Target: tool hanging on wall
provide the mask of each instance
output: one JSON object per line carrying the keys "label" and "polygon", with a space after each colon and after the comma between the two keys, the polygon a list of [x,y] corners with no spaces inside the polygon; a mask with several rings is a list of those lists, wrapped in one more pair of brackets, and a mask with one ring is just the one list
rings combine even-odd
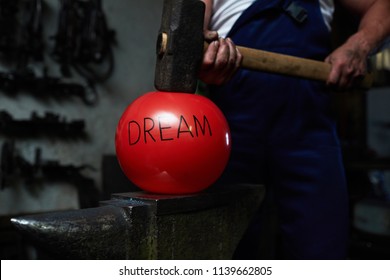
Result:
{"label": "tool hanging on wall", "polygon": [[78,139],[86,137],[85,126],[84,120],[74,120],[69,122],[65,118],[53,113],[47,112],[43,116],[39,116],[36,112],[32,112],[30,119],[23,119],[17,120],[8,112],[4,110],[0,110],[0,134],[10,137],[21,137],[26,138],[45,136],[53,138],[54,137],[64,139]]}
{"label": "tool hanging on wall", "polygon": [[114,67],[114,56],[112,50],[112,46],[115,42],[115,35],[114,31],[108,28],[104,12],[103,12],[101,0],[82,1],[76,0],[61,0],[61,5],[57,33],[52,37],[55,41],[52,56],[61,66],[61,72],[66,77],[71,77],[72,68],[91,83],[99,83],[108,79],[112,74]]}
{"label": "tool hanging on wall", "polygon": [[4,0],[0,0],[0,54],[2,59],[9,60],[10,57],[14,58],[14,54],[17,43],[17,37],[14,35],[17,34],[18,26],[18,19],[17,15],[19,11],[19,0],[12,1]]}
{"label": "tool hanging on wall", "polygon": [[18,71],[23,71],[27,68],[30,61],[42,62],[44,49],[43,37],[42,33],[43,29],[42,19],[43,13],[43,0],[24,0],[12,1],[0,0],[0,53],[7,64]]}
{"label": "tool hanging on wall", "polygon": [[19,34],[18,64],[16,69],[22,71],[27,68],[30,61],[31,60],[42,63],[44,56],[43,28],[43,0],[34,0],[32,1],[26,1],[24,4],[24,8],[21,12],[20,36]]}
{"label": "tool hanging on wall", "polygon": [[73,82],[65,82],[57,77],[50,77],[45,74],[43,77],[38,77],[31,71],[26,71],[24,72],[11,72],[5,73],[0,72],[0,89],[9,94],[15,94],[22,91],[31,93],[40,99],[51,98],[59,100],[69,99],[74,96],[79,98],[87,105],[95,105],[98,100],[98,96],[95,88],[93,84],[87,84],[86,86]]}
{"label": "tool hanging on wall", "polygon": [[12,1],[0,0],[0,57],[7,67],[11,69],[9,72],[0,72],[0,89],[6,93],[14,94],[21,91],[32,93],[40,98],[47,97],[53,97],[57,99],[63,99],[75,96],[81,98],[84,103],[88,105],[94,105],[97,101],[97,93],[93,84],[87,83],[86,86],[76,83],[67,83],[56,77],[49,77],[47,74],[47,67],[43,67],[43,76],[39,77],[34,73],[30,64],[33,62],[38,63],[44,63],[43,22],[43,8],[44,4],[43,0],[22,0]]}
{"label": "tool hanging on wall", "polygon": [[48,77],[48,67],[43,65],[42,73],[38,75],[34,74],[38,62],[44,65],[45,49],[45,44],[43,38],[43,20],[44,0],[18,0],[14,1],[0,0],[0,57],[5,66],[10,69],[9,73],[0,73],[0,89],[9,93],[15,93],[22,90],[28,92],[33,93],[41,98],[51,95],[58,99],[68,96],[79,96],[87,105],[95,105],[98,98],[95,85],[108,79],[112,74],[114,67],[114,57],[111,46],[115,41],[115,32],[108,28],[101,0],[61,0],[61,8],[59,18],[58,33],[54,36],[55,42],[52,56],[61,66],[61,72],[64,77],[71,77],[71,68],[78,72],[85,80],[85,86],[78,83],[67,83],[56,77]]}
{"label": "tool hanging on wall", "polygon": [[31,163],[20,155],[15,146],[15,141],[7,141],[3,143],[1,152],[0,171],[0,189],[10,188],[13,187],[21,180],[30,188],[38,186],[46,182],[63,182],[72,184],[77,188],[80,208],[84,208],[97,207],[99,202],[100,194],[93,179],[81,174],[85,169],[95,170],[92,166],[86,165],[75,166],[70,164],[66,165],[61,165],[60,161],[52,160],[43,160],[41,156],[41,148],[35,148],[35,158],[33,163]]}

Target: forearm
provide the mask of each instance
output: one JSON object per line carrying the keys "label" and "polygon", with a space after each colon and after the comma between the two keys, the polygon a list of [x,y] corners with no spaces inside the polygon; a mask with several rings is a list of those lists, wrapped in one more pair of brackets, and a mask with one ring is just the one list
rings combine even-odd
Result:
{"label": "forearm", "polygon": [[380,46],[384,39],[390,35],[390,0],[340,0],[348,9],[358,14],[361,19],[356,33],[349,37],[346,42],[331,53],[325,60],[332,65],[332,68],[327,81],[327,84],[341,88],[349,87],[362,78],[367,73],[367,57]]}
{"label": "forearm", "polygon": [[359,44],[361,49],[366,55],[378,48],[386,37],[390,36],[390,0],[343,0],[344,4],[352,10],[360,14],[361,18],[357,32],[350,37],[347,41],[347,43],[352,43]]}
{"label": "forearm", "polygon": [[212,14],[213,2],[213,0],[200,0],[204,2],[206,7],[205,11],[204,22],[204,29],[209,29],[210,22]]}

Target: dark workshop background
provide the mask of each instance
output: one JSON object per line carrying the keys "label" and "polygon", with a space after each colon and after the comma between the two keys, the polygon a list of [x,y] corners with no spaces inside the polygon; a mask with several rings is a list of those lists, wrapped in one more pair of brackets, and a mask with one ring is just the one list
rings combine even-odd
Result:
{"label": "dark workshop background", "polygon": [[[94,179],[97,188],[102,191],[102,173],[103,159],[107,156],[115,154],[114,138],[116,126],[121,115],[129,103],[138,96],[154,89],[153,85],[154,73],[156,35],[158,31],[162,8],[162,1],[155,0],[137,1],[116,0],[112,1],[102,1],[103,9],[107,22],[108,28],[114,30],[116,43],[111,46],[114,54],[114,70],[111,77],[103,83],[96,83],[98,102],[94,105],[87,105],[79,98],[68,93],[61,93],[63,97],[58,100],[50,97],[50,91],[35,96],[27,91],[9,94],[0,91],[0,110],[5,110],[16,120],[30,119],[33,110],[41,117],[47,112],[56,114],[70,122],[77,120],[84,120],[86,137],[60,137],[43,135],[38,137],[9,137],[0,132],[1,145],[6,141],[14,140],[15,150],[30,163],[34,163],[35,153],[36,148],[41,148],[41,155],[42,161],[53,160],[64,166],[69,165],[75,166],[90,165],[94,170],[86,168],[79,171],[85,176]],[[6,215],[74,208],[78,207],[77,189],[72,182],[51,182],[42,177],[42,183],[28,188],[23,181],[13,186],[8,186],[0,191],[0,215]],[[52,56],[55,41],[51,38],[57,33],[61,1],[57,0],[43,0],[43,13],[44,63],[31,61],[30,67],[34,69],[37,76],[41,76],[43,66],[48,67],[48,76],[59,77],[65,82],[79,83],[84,86],[86,82],[76,71],[72,70],[72,77],[68,78],[64,77],[61,72],[61,66]],[[15,69],[3,64],[1,72],[8,72]],[[20,1],[19,9],[22,10],[24,1]],[[116,180],[112,177],[107,180]],[[15,1],[2,1],[10,3]]]}
{"label": "dark workshop background", "polygon": [[[35,258],[36,254],[31,246],[25,244],[23,238],[17,234],[9,223],[9,218],[13,216],[67,209],[76,209],[108,198],[110,193],[134,190],[119,169],[116,161],[114,140],[116,126],[121,115],[128,104],[138,96],[153,90],[156,39],[162,12],[162,0],[145,0],[141,1],[125,0],[102,1],[102,10],[106,18],[108,28],[115,40],[110,44],[114,57],[113,74],[104,82],[96,81],[94,85],[98,99],[97,103],[88,105],[78,96],[74,96],[71,92],[61,91],[61,83],[75,83],[82,86],[86,91],[91,90],[85,78],[72,68],[70,77],[66,77],[61,69],[61,65],[52,53],[56,42],[54,38],[58,31],[61,0],[43,0],[42,29],[44,59],[30,59],[27,66],[37,77],[57,77],[58,94],[54,95],[48,90],[31,92],[31,87],[42,88],[33,83],[7,75],[20,69],[17,61],[10,61],[6,48],[0,49],[0,109],[3,113],[0,117],[1,172],[0,209],[0,255],[2,259],[15,258]],[[338,94],[335,100],[335,111],[339,120],[341,141],[343,145],[351,198],[351,258],[390,258],[390,75],[390,54],[384,51],[374,62],[382,68],[377,75],[381,81],[366,92],[359,90]],[[31,127],[40,120],[56,120],[59,126],[81,120],[85,125],[83,133],[69,136],[52,133],[26,133],[19,132],[7,133],[6,128],[12,121],[30,120],[26,127]],[[356,28],[356,23],[341,9],[335,24],[335,45]],[[12,25],[1,25],[0,30],[11,38],[15,32]],[[55,167],[59,178],[52,178],[45,173],[44,166]],[[0,1],[0,3],[16,3],[22,11],[26,1],[36,3],[37,1],[20,0],[16,1]],[[0,46],[6,45],[5,35],[0,34]],[[79,197],[90,195],[92,199],[83,202]],[[10,16],[4,10],[0,12],[0,17]],[[26,17],[18,13],[19,21]],[[95,68],[104,69],[98,62]],[[10,91],[10,84],[17,88]]]}

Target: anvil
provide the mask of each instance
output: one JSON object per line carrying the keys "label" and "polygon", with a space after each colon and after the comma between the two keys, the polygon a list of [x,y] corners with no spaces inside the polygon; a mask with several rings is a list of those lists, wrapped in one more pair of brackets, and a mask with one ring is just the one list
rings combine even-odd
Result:
{"label": "anvil", "polygon": [[212,187],[200,193],[189,195],[160,195],[143,192],[136,192],[117,194],[113,194],[110,200],[100,202],[100,207],[75,210],[61,211],[20,217],[11,219],[12,223],[38,246],[45,248],[54,258],[61,259],[210,259],[231,259],[236,247],[250,222],[252,217],[262,202],[265,192],[264,186],[258,185],[234,185],[221,187]]}

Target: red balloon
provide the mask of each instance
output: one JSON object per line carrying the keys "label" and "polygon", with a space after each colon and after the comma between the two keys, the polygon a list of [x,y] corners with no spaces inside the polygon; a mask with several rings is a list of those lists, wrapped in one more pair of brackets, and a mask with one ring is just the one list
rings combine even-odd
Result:
{"label": "red balloon", "polygon": [[226,166],[231,150],[231,136],[227,122],[223,114],[215,104],[207,98],[196,94],[164,92],[149,92],[136,99],[127,107],[119,121],[115,136],[116,154],[120,165],[125,174],[135,185],[148,192],[164,194],[188,194],[202,191],[214,183],[221,175]]}

